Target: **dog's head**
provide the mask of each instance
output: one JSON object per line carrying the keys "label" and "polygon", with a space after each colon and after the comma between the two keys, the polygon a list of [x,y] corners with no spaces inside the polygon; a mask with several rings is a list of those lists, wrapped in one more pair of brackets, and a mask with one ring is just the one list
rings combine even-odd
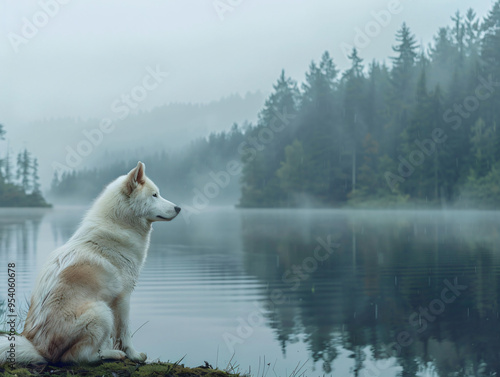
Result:
{"label": "dog's head", "polygon": [[137,166],[127,174],[122,184],[122,191],[128,199],[129,205],[136,216],[144,218],[151,222],[158,221],[169,221],[175,218],[179,213],[181,208],[161,197],[158,187],[145,175],[145,166],[142,162],[138,162]]}

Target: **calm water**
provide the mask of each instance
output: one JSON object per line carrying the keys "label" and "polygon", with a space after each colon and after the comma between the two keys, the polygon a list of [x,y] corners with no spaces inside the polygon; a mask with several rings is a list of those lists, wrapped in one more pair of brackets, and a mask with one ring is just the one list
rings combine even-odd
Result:
{"label": "calm water", "polygon": [[[131,303],[131,327],[138,330],[134,336],[135,347],[152,359],[175,361],[183,357],[185,365],[198,366],[206,361],[220,368],[232,366],[256,376],[348,376],[352,375],[367,376],[487,376],[500,372],[500,327],[499,312],[500,290],[500,212],[418,212],[307,210],[240,210],[224,208],[207,210],[191,217],[188,224],[183,216],[171,222],[155,224],[149,256]],[[6,269],[9,261],[17,264],[18,299],[28,299],[37,273],[50,251],[67,240],[78,225],[85,208],[57,208],[52,210],[0,209],[0,298],[7,298]]]}

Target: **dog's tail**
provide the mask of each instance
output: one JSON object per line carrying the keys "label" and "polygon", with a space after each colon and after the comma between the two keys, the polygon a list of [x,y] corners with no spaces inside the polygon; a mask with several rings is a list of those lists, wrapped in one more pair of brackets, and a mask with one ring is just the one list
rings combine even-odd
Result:
{"label": "dog's tail", "polygon": [[20,335],[8,336],[10,335],[2,335],[0,338],[0,364],[24,364],[22,365],[30,364],[47,363],[47,360],[43,357],[40,354],[29,340]]}

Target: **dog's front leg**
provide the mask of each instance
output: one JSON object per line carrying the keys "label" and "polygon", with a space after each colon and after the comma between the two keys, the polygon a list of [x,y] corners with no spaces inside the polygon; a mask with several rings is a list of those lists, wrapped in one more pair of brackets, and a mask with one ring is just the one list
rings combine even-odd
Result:
{"label": "dog's front leg", "polygon": [[124,351],[129,359],[138,362],[142,362],[146,360],[147,354],[136,351],[132,344],[131,334],[128,326],[129,322],[130,296],[129,294],[124,297],[117,298],[116,303],[114,307],[115,331],[114,348]]}

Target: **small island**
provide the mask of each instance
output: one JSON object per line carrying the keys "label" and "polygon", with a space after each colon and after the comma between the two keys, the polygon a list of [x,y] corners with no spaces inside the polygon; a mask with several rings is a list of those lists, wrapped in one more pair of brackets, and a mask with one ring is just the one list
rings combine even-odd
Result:
{"label": "small island", "polygon": [[[42,194],[38,173],[38,162],[37,158],[32,157],[31,153],[26,149],[18,153],[14,169],[11,157],[10,151],[7,147],[7,151],[4,157],[0,159],[0,207],[51,207],[51,204],[47,203]],[[4,140],[5,131],[3,125],[0,124],[0,140]]]}

